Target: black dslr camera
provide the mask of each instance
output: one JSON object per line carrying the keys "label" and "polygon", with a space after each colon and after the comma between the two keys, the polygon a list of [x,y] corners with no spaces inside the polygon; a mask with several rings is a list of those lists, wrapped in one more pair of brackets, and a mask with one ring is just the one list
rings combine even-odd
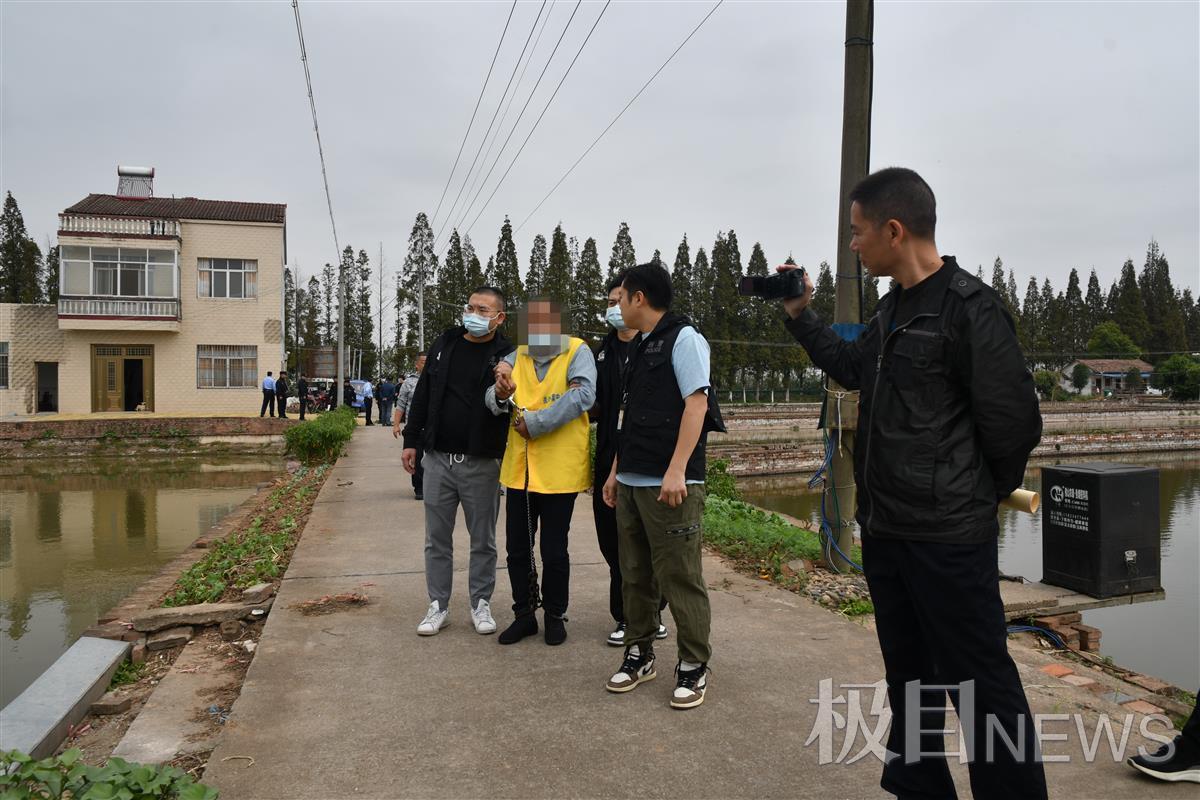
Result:
{"label": "black dslr camera", "polygon": [[805,293],[804,268],[799,268],[764,276],[752,275],[742,277],[739,282],[738,289],[740,295],[757,297],[764,300],[787,299],[801,297]]}

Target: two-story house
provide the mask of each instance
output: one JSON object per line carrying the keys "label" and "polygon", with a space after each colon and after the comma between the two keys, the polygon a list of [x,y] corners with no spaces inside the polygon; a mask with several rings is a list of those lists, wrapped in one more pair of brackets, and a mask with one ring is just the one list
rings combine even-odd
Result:
{"label": "two-story house", "polygon": [[60,296],[56,307],[46,309],[56,317],[56,332],[30,322],[12,325],[7,353],[10,376],[20,365],[23,347],[37,368],[15,371],[40,385],[27,388],[25,397],[46,398],[40,384],[53,382],[57,411],[68,413],[139,411],[194,413],[250,413],[258,411],[261,381],[267,370],[277,373],[285,359],[282,330],[284,265],[286,261],[286,205],[153,196],[153,168],[120,168],[117,194],[92,194],[61,212],[58,234],[60,250]]}

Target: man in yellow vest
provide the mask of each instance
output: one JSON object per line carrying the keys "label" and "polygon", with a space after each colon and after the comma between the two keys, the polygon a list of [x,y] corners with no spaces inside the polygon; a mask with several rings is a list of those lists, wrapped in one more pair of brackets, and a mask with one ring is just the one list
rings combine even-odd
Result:
{"label": "man in yellow vest", "polygon": [[541,603],[545,610],[545,642],[555,646],[564,642],[570,568],[567,541],[576,495],[591,486],[588,410],[595,400],[596,364],[592,353],[582,340],[562,333],[561,313],[556,303],[540,297],[529,302],[521,333],[525,342],[496,366],[496,384],[487,390],[485,401],[496,415],[510,414],[511,424],[499,481],[506,487],[506,543],[508,572],[512,588],[515,621],[498,637],[501,644],[512,644],[539,632],[535,612],[540,602],[533,546],[539,528],[542,565]]}

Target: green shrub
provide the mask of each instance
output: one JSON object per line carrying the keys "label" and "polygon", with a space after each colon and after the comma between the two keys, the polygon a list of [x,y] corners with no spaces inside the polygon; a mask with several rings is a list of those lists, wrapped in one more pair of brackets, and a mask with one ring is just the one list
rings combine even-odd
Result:
{"label": "green shrub", "polygon": [[181,770],[174,767],[131,763],[112,757],[104,767],[89,766],[79,761],[81,750],[70,749],[58,756],[37,760],[17,750],[0,753],[0,796],[7,800],[77,798],[81,800],[108,800],[113,797],[131,800],[149,800],[153,798],[168,798],[174,800],[215,800],[219,795],[217,790],[194,781]]}
{"label": "green shrub", "polygon": [[285,433],[287,452],[308,463],[327,462],[334,461],[340,456],[343,446],[352,436],[356,426],[354,411],[347,406],[339,406],[336,410],[321,414],[308,421],[289,427]]}
{"label": "green shrub", "polygon": [[705,480],[705,489],[708,496],[721,498],[729,500],[740,500],[741,496],[736,484],[735,478],[728,470],[728,461],[723,459],[714,459],[708,463]]}

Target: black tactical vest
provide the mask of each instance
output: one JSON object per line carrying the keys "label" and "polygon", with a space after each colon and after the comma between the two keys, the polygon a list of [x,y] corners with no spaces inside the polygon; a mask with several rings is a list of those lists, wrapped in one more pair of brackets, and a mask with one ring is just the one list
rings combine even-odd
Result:
{"label": "black tactical vest", "polygon": [[[667,312],[651,333],[643,337],[631,360],[624,382],[624,407],[623,424],[618,436],[618,471],[663,477],[669,466],[675,449],[685,405],[671,363],[673,347],[680,332],[693,324],[686,317]],[[725,431],[714,393],[710,385],[708,396],[708,410],[699,440],[686,465],[685,480],[702,482],[705,478],[706,464],[705,453],[707,434],[710,430]]]}

